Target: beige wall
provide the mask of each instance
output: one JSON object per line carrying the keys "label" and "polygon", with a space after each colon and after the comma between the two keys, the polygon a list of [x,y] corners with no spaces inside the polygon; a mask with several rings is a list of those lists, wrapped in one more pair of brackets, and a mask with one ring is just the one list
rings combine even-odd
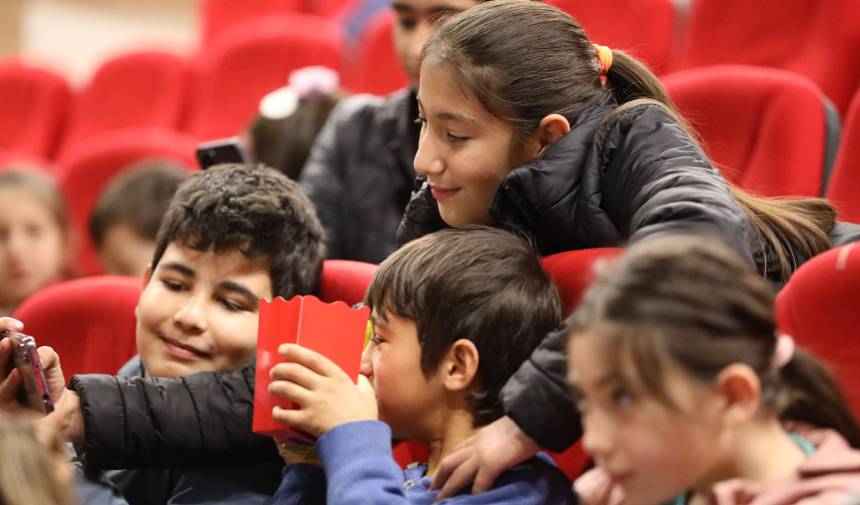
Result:
{"label": "beige wall", "polygon": [[100,62],[116,53],[143,48],[164,49],[184,53],[192,52],[198,42],[196,0],[0,0],[0,5],[11,1],[22,4],[20,34],[18,47],[20,53],[26,60],[52,68],[67,76],[74,85],[81,85],[86,81]]}
{"label": "beige wall", "polygon": [[20,46],[22,9],[24,0],[0,0],[0,57],[6,57],[12,55],[17,54]]}

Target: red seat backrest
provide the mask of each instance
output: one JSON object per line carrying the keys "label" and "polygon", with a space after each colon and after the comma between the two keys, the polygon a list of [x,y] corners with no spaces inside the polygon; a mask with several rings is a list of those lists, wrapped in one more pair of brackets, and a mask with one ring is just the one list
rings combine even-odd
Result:
{"label": "red seat backrest", "polygon": [[238,26],[220,37],[218,43],[207,49],[198,56],[198,68],[194,80],[190,117],[185,129],[199,139],[212,139],[236,135],[246,127],[257,113],[260,99],[269,92],[285,85],[291,72],[307,66],[322,65],[339,71],[341,66],[341,31],[338,25],[326,19],[310,15],[293,14],[269,17],[260,22]]}
{"label": "red seat backrest", "polygon": [[791,195],[820,196],[826,158],[831,159],[837,142],[834,136],[838,135],[837,117],[826,112],[824,95],[811,81],[799,75],[777,69],[735,65],[719,65],[669,74],[663,78],[666,88],[682,113],[700,135],[710,156],[727,179],[742,188],[767,196]]}
{"label": "red seat backrest", "polygon": [[356,65],[352,72],[353,76],[352,81],[348,86],[353,92],[385,95],[407,86],[408,81],[396,54],[392,37],[392,31],[395,20],[391,10],[387,9],[373,18],[366,28],[362,36]]}
{"label": "red seat backrest", "polygon": [[90,214],[102,192],[110,180],[130,165],[145,159],[161,158],[177,162],[191,171],[196,170],[194,155],[197,143],[194,139],[172,131],[156,129],[126,130],[106,133],[75,144],[60,161],[57,176],[58,184],[65,199],[71,228],[78,241],[77,267],[81,273],[90,274],[102,273],[102,269],[97,259],[88,233]]}
{"label": "red seat backrest", "polygon": [[793,336],[798,344],[812,352],[832,367],[844,393],[849,397],[855,415],[860,416],[860,338],[860,262],[860,244],[853,243],[830,250],[811,259],[800,267],[792,276],[779,294],[776,301],[776,315],[779,327]]}
{"label": "red seat backrest", "polygon": [[605,1],[583,0],[547,0],[550,4],[554,5],[571,15],[582,25],[593,42],[623,50],[646,62],[655,73],[660,73],[667,69],[673,44],[675,19],[675,8],[673,0],[619,0]]}
{"label": "red seat backrest", "polygon": [[199,16],[201,27],[200,32],[203,46],[211,46],[224,33],[236,26],[252,21],[258,21],[268,16],[281,14],[289,12],[299,12],[303,10],[306,0],[201,0]]}
{"label": "red seat backrest", "polygon": [[860,223],[860,91],[858,91],[850,107],[845,120],[839,149],[832,175],[828,184],[826,196],[835,204],[839,212],[839,219],[856,223]]}
{"label": "red seat backrest", "polygon": [[135,328],[136,324],[135,310],[141,288],[141,279],[128,277],[103,276],[84,278],[55,284],[39,291],[23,302],[13,315],[25,324],[25,333],[33,336],[39,345],[49,345],[60,355],[62,368],[67,380],[74,374],[87,373],[102,373],[113,374],[128,360],[136,354]]}
{"label": "red seat backrest", "polygon": [[71,99],[71,89],[67,81],[56,73],[11,60],[0,61],[0,148],[30,156],[48,158],[52,156],[64,124]]}
{"label": "red seat backrest", "polygon": [[364,300],[365,293],[371,282],[379,265],[374,264],[347,260],[325,260],[323,267],[320,288],[320,299],[325,302],[343,301],[349,305],[353,305]]}
{"label": "red seat backrest", "polygon": [[179,127],[188,91],[190,73],[187,62],[178,55],[157,51],[145,51],[124,54],[113,57],[99,67],[88,84],[75,100],[72,119],[64,144],[69,146],[98,134],[122,129],[152,127],[175,129]]}
{"label": "red seat backrest", "polygon": [[686,47],[673,68],[680,69],[726,63],[758,65],[780,68],[803,74],[818,84],[842,113],[846,110],[852,93],[860,83],[860,65],[845,63],[855,61],[860,51],[860,3],[855,0],[834,0],[823,2],[816,0],[798,0],[787,2],[780,0],[697,0],[692,3]]}

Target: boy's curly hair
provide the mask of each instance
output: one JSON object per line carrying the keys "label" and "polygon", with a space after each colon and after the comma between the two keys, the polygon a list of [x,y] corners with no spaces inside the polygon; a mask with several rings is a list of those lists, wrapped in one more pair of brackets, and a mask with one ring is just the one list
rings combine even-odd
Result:
{"label": "boy's curly hair", "polygon": [[251,260],[264,259],[268,264],[273,296],[289,297],[299,294],[311,294],[317,291],[325,252],[322,227],[311,204],[298,184],[277,171],[264,165],[242,164],[220,164],[196,174],[179,187],[165,215],[158,233],[152,264],[154,270],[170,242],[177,242],[194,250],[222,252],[238,250]]}

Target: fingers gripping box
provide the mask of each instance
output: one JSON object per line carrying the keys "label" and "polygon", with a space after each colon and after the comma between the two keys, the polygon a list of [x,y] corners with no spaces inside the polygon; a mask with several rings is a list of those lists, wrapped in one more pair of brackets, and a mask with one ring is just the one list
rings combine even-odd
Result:
{"label": "fingers gripping box", "polygon": [[329,358],[357,382],[366,329],[370,311],[366,306],[355,310],[342,302],[325,303],[313,296],[296,296],[288,301],[278,296],[271,302],[264,300],[260,301],[255,391],[254,398],[253,432],[296,443],[313,443],[313,438],[274,420],[272,416],[273,407],[296,408],[289,402],[273,397],[267,391],[271,382],[270,371],[275,364],[288,361],[277,353],[278,347],[285,343],[294,343],[315,351]]}

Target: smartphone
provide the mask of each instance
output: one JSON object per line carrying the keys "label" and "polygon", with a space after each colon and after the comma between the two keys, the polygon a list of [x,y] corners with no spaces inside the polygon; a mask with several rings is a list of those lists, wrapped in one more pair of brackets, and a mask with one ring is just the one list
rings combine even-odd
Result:
{"label": "smartphone", "polygon": [[44,414],[48,414],[54,410],[54,404],[49,391],[44,369],[37,351],[37,346],[34,338],[20,333],[9,331],[4,331],[1,338],[9,338],[13,345],[13,363],[21,375],[23,384],[19,394],[19,403],[26,405]]}
{"label": "smartphone", "polygon": [[211,166],[222,163],[246,163],[250,161],[246,150],[238,137],[230,137],[232,138],[221,139],[204,142],[199,145],[196,151],[196,156],[201,169],[205,170]]}

